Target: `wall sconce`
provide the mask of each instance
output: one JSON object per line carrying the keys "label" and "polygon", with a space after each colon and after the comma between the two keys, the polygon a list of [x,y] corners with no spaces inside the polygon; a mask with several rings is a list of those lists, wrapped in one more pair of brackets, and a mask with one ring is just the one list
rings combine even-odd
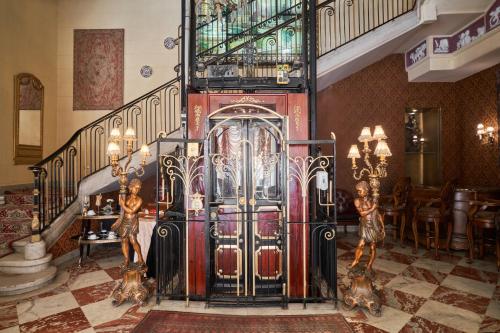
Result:
{"label": "wall sconce", "polygon": [[494,144],[495,139],[494,138],[494,128],[491,126],[486,127],[486,130],[482,123],[477,124],[477,131],[476,133],[480,140],[481,144],[490,144],[490,145]]}

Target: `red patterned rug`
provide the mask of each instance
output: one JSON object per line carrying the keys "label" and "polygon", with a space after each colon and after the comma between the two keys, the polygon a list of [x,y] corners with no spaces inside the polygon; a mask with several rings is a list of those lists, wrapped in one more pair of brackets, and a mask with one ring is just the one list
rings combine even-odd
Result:
{"label": "red patterned rug", "polygon": [[131,333],[244,333],[263,333],[267,332],[278,333],[351,333],[354,332],[341,314],[324,315],[270,316],[240,316],[183,312],[177,312],[153,310],[147,313],[145,317],[134,329]]}

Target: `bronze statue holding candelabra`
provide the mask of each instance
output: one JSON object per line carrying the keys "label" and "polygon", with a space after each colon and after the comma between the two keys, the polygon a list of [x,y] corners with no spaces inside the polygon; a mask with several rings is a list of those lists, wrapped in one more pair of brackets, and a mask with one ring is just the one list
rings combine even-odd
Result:
{"label": "bronze statue holding candelabra", "polygon": [[[122,241],[122,250],[124,257],[124,261],[121,266],[121,271],[123,275],[123,279],[112,292],[113,304],[117,306],[121,304],[127,300],[131,300],[142,306],[146,301],[149,295],[148,289],[144,285],[143,278],[148,269],[143,260],[140,246],[137,240],[137,236],[139,229],[138,213],[142,204],[142,200],[138,194],[141,188],[141,182],[137,177],[128,182],[128,174],[132,172],[139,177],[143,175],[147,157],[150,156],[148,145],[141,146],[141,152],[144,156],[138,168],[130,166],[132,160],[133,150],[133,144],[136,140],[135,131],[131,128],[127,129],[123,138],[118,129],[114,128],[111,132],[110,141],[108,145],[108,153],[110,156],[113,177],[119,177],[120,191],[119,198],[119,202],[121,209],[120,216],[110,229],[117,230]],[[126,153],[127,160],[124,167],[120,166],[119,161],[120,150],[119,141],[125,141],[127,149]],[[138,264],[130,263],[129,247],[131,244],[138,258]]]}
{"label": "bronze statue holding candelabra", "polygon": [[[347,308],[352,309],[357,306],[366,307],[372,315],[381,316],[381,304],[379,293],[374,287],[373,282],[375,278],[372,267],[376,257],[376,247],[378,242],[383,241],[385,234],[384,223],[378,209],[380,179],[387,176],[386,168],[387,163],[385,158],[392,155],[385,141],[387,138],[381,126],[376,126],[372,137],[369,127],[364,127],[358,140],[365,144],[363,149],[365,166],[357,175],[356,158],[362,158],[356,145],[352,145],[348,155],[352,160],[353,177],[359,181],[365,174],[370,182],[362,181],[356,184],[357,197],[354,202],[360,216],[360,222],[359,231],[360,239],[356,248],[355,257],[349,268],[348,276],[351,280],[350,286],[344,296],[344,303]],[[377,144],[374,153],[380,159],[374,168],[370,160],[371,150],[368,143],[376,140]],[[370,244],[370,259],[365,267],[360,262],[366,244]],[[373,198],[369,197],[371,187]]]}

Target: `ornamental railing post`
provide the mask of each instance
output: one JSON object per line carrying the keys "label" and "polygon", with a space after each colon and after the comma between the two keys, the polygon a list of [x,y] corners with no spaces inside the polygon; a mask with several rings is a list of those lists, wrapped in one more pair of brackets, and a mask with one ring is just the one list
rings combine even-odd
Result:
{"label": "ornamental railing post", "polygon": [[41,232],[43,227],[40,222],[39,215],[40,217],[40,197],[41,193],[40,186],[40,179],[41,167],[30,167],[34,175],[34,179],[33,202],[33,216],[31,224],[31,243],[38,242],[41,240]]}

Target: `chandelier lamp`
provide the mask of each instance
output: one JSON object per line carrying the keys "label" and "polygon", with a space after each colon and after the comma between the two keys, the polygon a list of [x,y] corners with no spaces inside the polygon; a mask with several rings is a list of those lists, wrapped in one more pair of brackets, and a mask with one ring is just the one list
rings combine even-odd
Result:
{"label": "chandelier lamp", "polygon": [[[361,180],[364,176],[368,176],[370,187],[372,188],[374,201],[378,202],[380,183],[380,178],[384,178],[387,177],[387,166],[388,164],[386,158],[392,156],[392,154],[386,142],[387,138],[381,125],[374,126],[373,136],[370,127],[363,127],[360,136],[358,137],[358,141],[363,144],[362,151],[364,165],[360,170],[355,160],[362,157],[356,144],[351,145],[349,152],[347,157],[352,160],[352,164],[353,176],[355,180]],[[370,149],[370,142],[376,142],[375,150]],[[373,155],[375,155],[378,159],[374,165],[371,161]]]}
{"label": "chandelier lamp", "polygon": [[[127,191],[128,178],[127,177],[128,173],[132,171],[139,177],[143,175],[147,157],[151,156],[148,145],[144,143],[141,147],[142,159],[138,167],[131,166],[133,151],[133,145],[137,140],[136,134],[133,128],[129,127],[122,136],[118,128],[113,128],[111,131],[109,141],[107,148],[107,153],[110,158],[110,162],[112,169],[112,177],[119,177],[120,191],[120,195],[125,195]],[[120,152],[120,143],[124,142],[126,147],[126,161],[124,166],[121,166],[119,162]]]}

